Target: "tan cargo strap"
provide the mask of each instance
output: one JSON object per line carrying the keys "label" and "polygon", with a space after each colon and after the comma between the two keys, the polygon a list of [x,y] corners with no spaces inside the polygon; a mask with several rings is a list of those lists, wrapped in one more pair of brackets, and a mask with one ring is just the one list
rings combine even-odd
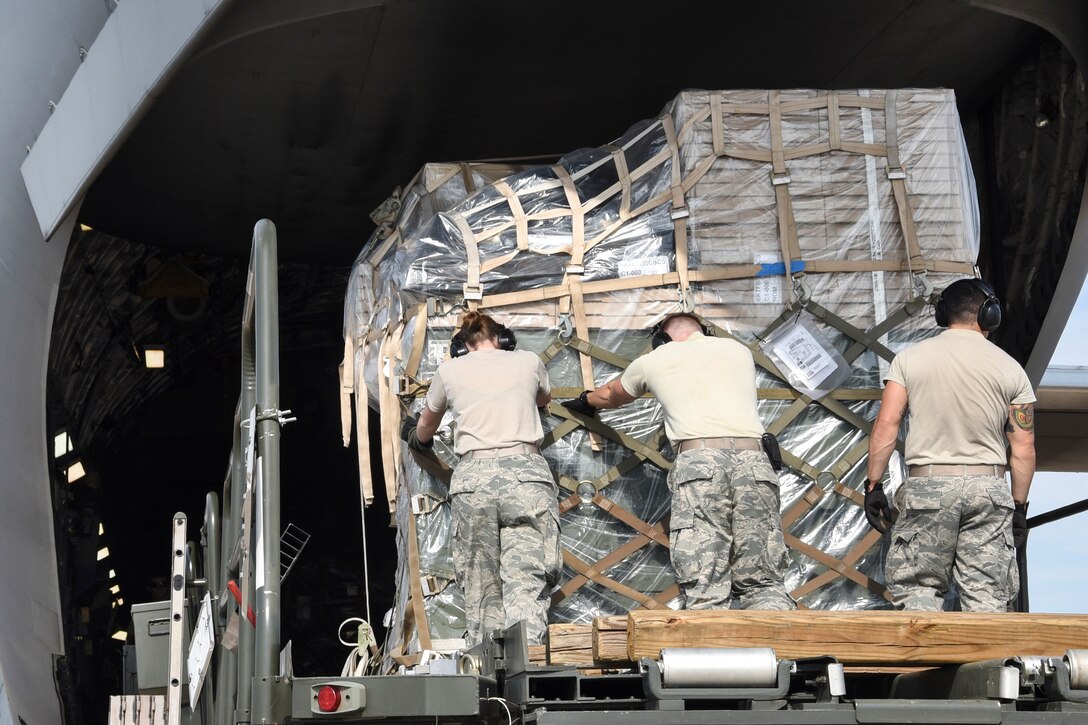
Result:
{"label": "tan cargo strap", "polygon": [[907,175],[900,162],[898,143],[897,109],[897,90],[887,90],[885,98],[885,129],[887,149],[887,176],[891,185],[907,250],[907,258],[914,272],[922,271],[924,264],[924,259],[918,242],[916,228],[906,182]]}
{"label": "tan cargo strap", "polygon": [[451,211],[450,216],[460,232],[466,250],[467,280],[463,289],[463,296],[468,310],[476,310],[483,296],[483,291],[480,278],[481,270],[480,255],[476,237],[465,218],[460,214]]}
{"label": "tan cargo strap", "polygon": [[[383,336],[379,349],[379,383],[378,387],[379,417],[381,428],[381,441],[382,465],[389,509],[392,514],[395,510],[397,483],[397,473],[400,468],[399,453],[400,438],[399,433],[402,413],[400,404],[395,395],[396,376],[392,375],[392,371],[395,366],[394,358],[400,339],[399,331],[404,328],[401,324]],[[384,373],[385,369],[391,372],[387,379]],[[391,522],[396,521],[395,517],[391,517]]]}
{"label": "tan cargo strap", "polygon": [[[793,261],[790,268],[792,272],[824,273],[880,271],[891,272],[914,272],[927,271],[974,275],[973,264],[939,260],[924,260],[922,264],[912,266],[908,261],[884,260],[866,260],[858,262],[838,261],[807,261],[798,259]],[[596,280],[582,283],[583,295],[679,285],[680,279],[678,272]],[[532,302],[540,302],[569,296],[569,285],[561,284],[511,292],[482,296],[479,307],[493,308]],[[737,264],[708,266],[689,270],[690,282],[706,282],[753,278],[767,275],[767,266],[759,264]]]}
{"label": "tan cargo strap", "polygon": [[579,336],[569,338],[565,344],[569,347],[581,353],[600,360],[613,366],[625,370],[632,360],[588,342]]}
{"label": "tan cargo strap", "polygon": [[631,450],[639,453],[663,470],[667,471],[671,469],[672,462],[664,458],[659,451],[652,449],[637,439],[616,430],[594,418],[590,418],[583,416],[577,416],[566,408],[552,401],[547,407],[547,411],[551,414],[565,420],[574,420],[590,432],[598,433],[609,439],[619,443]]}
{"label": "tan cargo strap", "polygon": [[[600,491],[639,466],[646,458],[643,454],[636,452],[611,468],[603,474],[590,482],[594,485],[596,490]],[[652,450],[659,450],[666,437],[663,425],[653,436],[646,441],[646,445]]]}
{"label": "tan cargo strap", "polygon": [[344,353],[342,361],[339,366],[341,430],[344,448],[350,445],[352,425],[351,398],[354,392],[355,376],[355,370],[353,336],[349,331],[344,337]]}
{"label": "tan cargo strap", "polygon": [[[558,509],[560,515],[569,511],[577,507],[583,503],[581,497],[575,493],[572,494],[559,502]],[[561,484],[564,483],[561,476]]]}
{"label": "tan cargo strap", "polygon": [[639,603],[650,609],[658,609],[664,606],[652,598],[638,591],[620,583],[602,574],[598,569],[579,558],[564,547],[562,554],[564,563],[574,571],[599,585],[603,586]]}
{"label": "tan cargo strap", "polygon": [[827,96],[829,142],[830,150],[841,150],[842,146],[841,131],[838,96],[838,91],[829,91]]}
{"label": "tan cargo strap", "polygon": [[572,419],[563,421],[545,434],[540,444],[540,448],[543,450],[549,447],[572,431],[577,429],[580,425],[578,421]]}
{"label": "tan cargo strap", "polygon": [[405,375],[412,380],[416,378],[422,358],[427,330],[428,312],[428,307],[426,303],[420,303],[416,308],[415,321],[413,329],[412,347],[405,368]]}
{"label": "tan cargo strap", "polygon": [[605,148],[610,151],[620,185],[621,189],[620,211],[619,212],[620,219],[625,221],[630,218],[631,188],[631,176],[629,173],[623,149],[614,147],[606,144]]}
{"label": "tan cargo strap", "polygon": [[637,532],[654,540],[665,547],[669,547],[669,539],[664,533],[653,526],[642,520],[625,508],[598,492],[591,501],[599,508],[630,527]]}
{"label": "tan cargo strap", "polygon": [[528,250],[528,220],[518,197],[505,180],[498,180],[491,185],[507,200],[511,216],[515,219],[516,241],[517,249],[523,251]]}
{"label": "tan cargo strap", "polygon": [[561,182],[568,205],[571,209],[572,227],[571,261],[567,270],[568,274],[581,274],[583,265],[584,245],[585,241],[584,232],[584,213],[577,189],[569,173],[561,165],[557,164],[551,167],[552,171]]}
{"label": "tan cargo strap", "polygon": [[[591,569],[595,572],[604,572],[624,560],[655,540],[641,533],[593,564]],[[552,605],[558,604],[590,581],[591,577],[583,573],[580,573],[566,582],[552,594],[551,599]],[[667,542],[667,517],[651,527],[660,535],[665,537]]]}
{"label": "tan cargo strap", "polygon": [[416,463],[420,468],[438,480],[442,481],[448,486],[452,477],[452,470],[432,451],[425,453],[409,448]]}
{"label": "tan cargo strap", "polygon": [[855,568],[813,546],[806,543],[796,537],[789,534],[784,534],[785,543],[790,547],[802,553],[841,575],[857,583],[876,594],[890,601],[891,597],[885,586],[863,574]]}
{"label": "tan cargo strap", "polygon": [[782,261],[784,266],[784,272],[789,283],[791,297],[797,294],[793,287],[794,271],[794,262],[800,260],[801,254],[797,234],[797,229],[789,190],[790,178],[789,172],[785,164],[782,122],[781,92],[773,89],[769,94],[769,114],[771,149],[771,182],[775,193]]}
{"label": "tan cargo strap", "polygon": [[671,115],[667,114],[661,118],[671,159],[671,184],[670,188],[671,198],[671,216],[673,223],[675,256],[682,308],[689,312],[695,308],[690,289],[689,258],[687,223],[689,214],[683,189],[681,162],[674,123]]}
{"label": "tan cargo strap", "polygon": [[472,194],[476,191],[476,187],[472,172],[472,168],[470,164],[461,162],[460,167],[461,174],[465,189],[468,195]]}
{"label": "tan cargo strap", "polygon": [[409,610],[405,612],[405,633],[409,632],[414,623],[421,650],[428,650],[432,648],[431,637],[428,624],[421,580],[420,563],[417,529],[414,516],[407,516],[408,526],[407,538],[408,550],[408,569],[410,588]]}
{"label": "tan cargo strap", "polygon": [[[882,539],[882,534],[875,530],[871,530],[853,546],[840,562],[844,568],[856,569],[855,564],[871,547]],[[797,601],[843,575],[836,565],[809,580],[789,593]],[[890,592],[876,592],[886,600],[891,601]]]}
{"label": "tan cargo strap", "polygon": [[975,476],[991,476],[1000,478],[1005,476],[1007,469],[1005,465],[995,464],[929,464],[925,465],[909,465],[909,477],[952,477]]}

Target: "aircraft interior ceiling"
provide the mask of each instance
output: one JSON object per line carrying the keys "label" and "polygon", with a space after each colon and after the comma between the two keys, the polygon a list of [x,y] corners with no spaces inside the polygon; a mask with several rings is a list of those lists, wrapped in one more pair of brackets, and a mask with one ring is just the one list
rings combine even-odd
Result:
{"label": "aircraft interior ceiling", "polygon": [[[237,0],[174,77],[88,190],[69,243],[56,301],[47,365],[46,436],[67,433],[73,448],[52,462],[54,516],[67,663],[57,681],[68,724],[104,722],[104,694],[121,690],[120,645],[110,635],[129,626],[126,606],[165,597],[170,515],[188,512],[190,537],[198,539],[206,492],[222,488],[239,385],[241,310],[253,223],[271,218],[279,231],[282,404],[299,418],[283,431],[284,523],[293,522],[313,536],[284,592],[284,640],[294,639],[296,674],[337,671],[345,654],[332,630],[346,616],[358,616],[363,584],[356,452],[341,445],[337,383],[344,289],[351,262],[373,229],[368,214],[425,162],[549,156],[608,142],[688,87],[950,87],[956,90],[979,194],[982,224],[980,269],[1008,303],[1009,319],[995,340],[1023,363],[1032,356],[1074,237],[1088,164],[1088,92],[1074,52],[1031,22],[953,0],[847,1],[829,13],[822,3],[670,3],[649,14],[623,2],[518,4],[491,2]],[[373,618],[378,620],[391,599],[395,548],[383,501],[366,512]],[[165,367],[145,368],[145,348],[165,349]],[[78,457],[87,475],[65,482],[67,467]],[[126,604],[116,608],[108,570],[114,571]],[[96,557],[102,540],[111,548],[107,565]]]}

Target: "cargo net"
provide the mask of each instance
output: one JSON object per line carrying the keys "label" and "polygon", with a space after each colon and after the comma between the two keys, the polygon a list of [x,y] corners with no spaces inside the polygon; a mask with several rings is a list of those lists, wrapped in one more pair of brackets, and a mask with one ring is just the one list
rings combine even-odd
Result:
{"label": "cargo net", "polygon": [[[787,469],[780,474],[783,528],[792,559],[785,582],[801,608],[843,609],[888,607],[879,535],[867,526],[860,504],[868,441],[884,371],[898,349],[936,333],[929,305],[935,289],[972,272],[977,250],[977,202],[952,91],[912,90],[683,92],[656,119],[639,123],[612,144],[571,153],[552,165],[430,164],[373,214],[378,229],[355,262],[347,296],[341,390],[344,442],[349,442],[354,398],[363,499],[373,501],[365,405],[380,411],[383,480],[398,531],[399,566],[388,648],[389,663],[417,663],[423,651],[455,650],[464,631],[463,596],[451,567],[448,480],[454,464],[449,415],[436,435],[435,458],[418,457],[398,440],[402,416],[418,414],[432,373],[445,357],[460,314],[469,309],[490,312],[516,331],[520,348],[541,354],[559,401],[605,383],[650,347],[646,329],[669,313],[693,309],[719,334],[749,345],[757,362],[759,416],[780,441]],[[551,622],[589,622],[594,616],[681,605],[668,555],[670,499],[665,479],[673,459],[657,401],[645,398],[593,420],[579,419],[554,401],[541,413],[546,434],[541,446],[559,484],[564,574],[552,597]],[[849,366],[849,379],[816,399],[798,389],[760,346],[782,324],[799,322],[834,347]],[[893,454],[891,490],[904,474],[902,456]],[[699,395],[703,380],[693,379],[690,394]]]}

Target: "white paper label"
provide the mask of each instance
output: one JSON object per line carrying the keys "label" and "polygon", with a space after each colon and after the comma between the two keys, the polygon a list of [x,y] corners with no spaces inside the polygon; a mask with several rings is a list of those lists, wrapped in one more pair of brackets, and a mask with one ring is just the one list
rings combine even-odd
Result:
{"label": "white paper label", "polygon": [[652,257],[625,259],[620,261],[618,265],[618,276],[624,277],[647,275],[666,274],[670,271],[669,258],[663,255],[652,256]]}
{"label": "white paper label", "polygon": [[837,367],[833,358],[819,343],[807,329],[797,325],[774,344],[773,349],[776,354],[797,378],[801,388],[818,389],[820,383],[830,375]]}
{"label": "white paper label", "polygon": [[187,659],[187,667],[190,708],[196,708],[208,670],[214,648],[214,635],[212,630],[210,593],[206,593],[202,601],[191,641]]}
{"label": "white paper label", "polygon": [[[755,278],[753,292],[753,304],[783,304],[782,283],[784,277],[777,276],[759,277]],[[755,255],[755,264],[771,264],[780,262],[778,255],[765,253]]]}

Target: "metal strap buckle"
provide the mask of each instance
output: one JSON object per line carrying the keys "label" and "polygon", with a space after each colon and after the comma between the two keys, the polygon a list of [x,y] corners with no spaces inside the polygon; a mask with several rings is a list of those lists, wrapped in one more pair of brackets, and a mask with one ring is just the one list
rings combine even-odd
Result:
{"label": "metal strap buckle", "polygon": [[894,167],[886,166],[887,179],[891,180],[906,179],[907,175],[906,171],[902,167],[898,166]]}
{"label": "metal strap buckle", "polygon": [[683,206],[681,207],[674,207],[671,212],[671,219],[674,221],[689,217],[690,213],[689,207]]}
{"label": "metal strap buckle", "polygon": [[790,175],[788,171],[782,172],[780,173],[772,171],[771,174],[771,183],[775,186],[789,184],[791,181]]}
{"label": "metal strap buckle", "polygon": [[465,283],[463,287],[463,296],[465,300],[478,301],[482,300],[483,294],[482,289],[482,285],[472,285]]}
{"label": "metal strap buckle", "polygon": [[440,506],[444,501],[435,498],[425,494],[418,494],[410,498],[410,504],[411,510],[414,515],[420,515],[432,512]]}
{"label": "metal strap buckle", "polygon": [[584,265],[578,264],[568,264],[565,269],[566,274],[571,275],[581,275],[585,273]]}

